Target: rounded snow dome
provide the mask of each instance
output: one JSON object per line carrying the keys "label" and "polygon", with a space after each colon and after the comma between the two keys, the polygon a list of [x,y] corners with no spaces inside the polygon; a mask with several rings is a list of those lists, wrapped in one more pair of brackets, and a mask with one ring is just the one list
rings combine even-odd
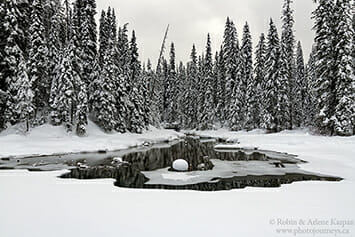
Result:
{"label": "rounded snow dome", "polygon": [[178,159],[174,161],[172,165],[172,168],[177,171],[188,171],[189,166],[187,161],[182,159]]}

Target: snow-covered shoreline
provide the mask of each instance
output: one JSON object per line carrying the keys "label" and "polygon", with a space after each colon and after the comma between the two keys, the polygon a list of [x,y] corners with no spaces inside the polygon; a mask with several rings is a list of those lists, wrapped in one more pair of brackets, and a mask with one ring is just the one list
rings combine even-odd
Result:
{"label": "snow-covered shoreline", "polygon": [[0,134],[0,158],[14,156],[26,156],[41,155],[62,154],[78,152],[94,152],[100,150],[119,150],[142,145],[147,142],[150,143],[157,143],[174,140],[184,136],[184,134],[172,130],[160,129],[151,127],[142,134],[126,133],[123,134],[117,133],[108,134],[103,132],[100,128],[93,123],[89,121],[87,137],[79,137],[74,134],[69,134],[65,132],[64,128],[59,126],[55,127],[47,124],[34,128],[29,134],[25,135],[21,134],[17,134],[15,129],[9,129],[1,133]]}
{"label": "snow-covered shoreline", "polygon": [[309,162],[301,165],[301,167],[309,171],[332,174],[333,175],[344,176],[344,169],[337,170],[325,165],[325,163],[342,162],[346,163],[355,169],[355,136],[348,137],[332,136],[334,137],[313,135],[306,130],[289,130],[278,133],[265,134],[262,130],[254,130],[250,132],[241,131],[237,132],[233,132],[223,129],[222,130],[210,131],[194,131],[194,134],[203,137],[209,137],[222,138],[228,141],[237,141],[241,144],[234,144],[226,145],[230,148],[237,147],[253,147],[280,152],[288,152],[286,153],[297,155],[299,159]]}

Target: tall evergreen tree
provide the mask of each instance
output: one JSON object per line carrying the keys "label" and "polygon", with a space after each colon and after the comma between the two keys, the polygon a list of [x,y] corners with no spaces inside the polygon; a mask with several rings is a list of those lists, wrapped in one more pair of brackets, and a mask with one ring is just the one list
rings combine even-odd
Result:
{"label": "tall evergreen tree", "polygon": [[174,85],[176,92],[176,100],[175,98],[176,104],[176,120],[178,123],[180,127],[184,125],[185,124],[186,116],[184,112],[185,110],[186,102],[184,99],[185,92],[184,89],[185,86],[187,81],[187,75],[186,68],[182,62],[180,61],[177,72],[177,78],[175,86]]}
{"label": "tall evergreen tree", "polygon": [[263,89],[266,88],[265,81],[265,70],[266,50],[266,46],[264,33],[262,33],[259,40],[258,44],[256,48],[255,55],[254,82],[256,90],[255,100],[255,114],[258,114],[255,118],[255,123],[256,127],[260,127],[261,123],[261,116],[262,109],[264,106],[262,98],[263,98]]}
{"label": "tall evergreen tree", "polygon": [[196,45],[193,45],[190,56],[190,60],[188,64],[187,73],[187,80],[186,87],[185,91],[186,93],[184,98],[186,101],[187,106],[186,107],[185,114],[187,118],[186,125],[187,128],[196,128],[197,126],[197,113],[198,107],[196,102],[198,98],[198,75],[197,54],[195,46]]}
{"label": "tall evergreen tree", "polygon": [[316,63],[315,61],[316,69],[315,67],[316,83],[315,81],[316,98],[318,98],[317,105],[316,125],[319,132],[321,133],[330,135],[334,133],[334,115],[336,104],[336,100],[335,91],[336,83],[334,69],[334,59],[333,44],[334,40],[333,35],[334,24],[333,13],[334,5],[333,1],[323,0],[319,0],[318,5],[312,16],[315,21],[314,29],[315,31],[315,49],[316,53],[315,57]]}
{"label": "tall evergreen tree", "polygon": [[[276,130],[279,131],[286,129],[291,129],[293,121],[292,116],[291,102],[290,100],[293,96],[295,90],[295,82],[294,78],[290,79],[289,76],[289,70],[295,70],[289,68],[287,45],[286,43],[287,41],[282,38],[280,44],[280,52],[278,64],[277,69],[277,81],[275,81],[275,84],[277,92],[277,105],[276,109],[277,125]],[[290,87],[291,82],[293,90],[291,96]]]}
{"label": "tall evergreen tree", "polygon": [[116,47],[116,54],[115,61],[119,72],[119,76],[116,81],[116,93],[115,97],[118,98],[116,103],[117,111],[120,116],[126,120],[125,123],[120,123],[120,126],[116,130],[123,132],[128,129],[127,127],[129,123],[129,117],[130,112],[129,107],[132,94],[131,91],[133,90],[130,77],[130,68],[131,62],[130,57],[130,43],[128,38],[127,29],[127,23],[121,28],[120,26],[118,33],[118,37]]}
{"label": "tall evergreen tree", "polygon": [[315,119],[317,112],[317,100],[315,87],[316,79],[316,68],[315,64],[316,60],[315,61],[316,52],[315,47],[312,47],[311,53],[308,61],[307,64],[305,71],[306,72],[307,88],[306,92],[307,98],[305,107],[306,107],[305,111],[306,119],[306,125],[314,127],[315,125]]}
{"label": "tall evergreen tree", "polygon": [[130,103],[128,107],[129,113],[129,131],[134,132],[141,133],[146,127],[145,123],[144,112],[144,99],[143,95],[139,93],[139,88],[145,88],[144,81],[140,80],[142,75],[141,66],[139,59],[138,49],[136,39],[135,31],[133,29],[132,36],[130,42],[129,53],[130,57],[129,58],[130,62],[129,67],[129,87],[128,92],[130,96]]}
{"label": "tall evergreen tree", "polygon": [[305,126],[306,120],[307,107],[310,106],[308,92],[307,87],[308,89],[308,82],[305,73],[305,67],[301,42],[299,41],[297,45],[296,62],[295,88],[294,86],[294,88],[296,97],[294,101],[294,107],[295,111],[299,111],[294,115],[293,120],[294,126],[298,127],[302,127]]}
{"label": "tall evergreen tree", "polygon": [[133,87],[137,81],[138,77],[140,76],[141,70],[141,64],[139,60],[138,48],[137,45],[135,32],[133,29],[132,33],[132,37],[131,38],[129,51],[130,55],[129,60],[130,58],[130,72],[129,70],[130,78],[130,86]]}
{"label": "tall evergreen tree", "polygon": [[16,106],[16,110],[19,115],[19,122],[21,122],[25,123],[25,132],[28,132],[30,128],[31,124],[31,120],[33,116],[34,109],[32,103],[33,95],[30,82],[27,73],[26,63],[23,60],[19,65],[19,71],[17,84],[17,93],[15,99]]}
{"label": "tall evergreen tree", "polygon": [[47,40],[45,36],[45,30],[42,17],[44,15],[44,11],[43,6],[41,0],[34,0],[32,6],[32,12],[31,16],[32,20],[31,25],[29,30],[30,34],[30,40],[29,63],[29,75],[32,86],[32,89],[34,93],[33,103],[35,107],[37,116],[39,116],[38,119],[43,120],[43,118],[41,118],[42,114],[46,110],[49,101],[50,85],[48,71],[48,55]]}
{"label": "tall evergreen tree", "polygon": [[[0,132],[5,126],[5,116],[3,116],[5,111],[7,98],[6,88],[5,77],[5,49],[7,38],[7,32],[8,34],[5,24],[0,24],[0,32],[2,32],[2,34],[0,34],[0,116]],[[1,1],[3,2],[0,2],[0,22],[5,23],[6,9],[5,1]]]}
{"label": "tall evergreen tree", "polygon": [[202,82],[201,87],[202,85],[202,90],[200,90],[199,97],[202,102],[202,109],[199,118],[199,128],[204,130],[205,129],[212,129],[215,118],[215,114],[213,100],[213,68],[212,53],[210,36],[209,33],[207,37],[206,52],[204,64],[204,68]]}
{"label": "tall evergreen tree", "polygon": [[278,90],[277,90],[279,83],[279,69],[280,47],[280,43],[276,27],[271,18],[270,22],[270,26],[267,38],[266,56],[265,63],[265,75],[263,85],[263,108],[261,122],[261,127],[273,131],[277,131],[278,127],[277,115],[278,99]]}
{"label": "tall evergreen tree", "polygon": [[48,74],[51,82],[54,79],[55,71],[60,62],[61,54],[63,49],[65,45],[61,35],[62,31],[62,27],[64,24],[64,9],[61,4],[61,1],[57,0],[52,3],[52,9],[51,17],[49,21],[48,40],[47,39],[48,47],[48,60],[49,58]]}
{"label": "tall evergreen tree", "polygon": [[161,94],[160,101],[159,100],[161,106],[160,109],[161,121],[165,122],[167,118],[167,111],[169,103],[168,100],[171,99],[167,97],[168,93],[167,94],[168,88],[168,82],[169,68],[167,60],[164,57],[162,60],[162,66],[160,67],[158,67],[158,69],[157,73],[161,82],[162,86],[162,90]]}
{"label": "tall evergreen tree", "polygon": [[79,75],[78,75],[74,65],[75,51],[73,42],[70,42],[65,51],[60,64],[59,68],[57,72],[58,79],[55,81],[59,84],[52,84],[51,91],[52,104],[51,105],[51,120],[54,124],[59,125],[64,124],[68,132],[72,132],[75,121],[75,105],[76,101],[75,94],[75,81],[79,80]]}
{"label": "tall evergreen tree", "polygon": [[109,36],[109,32],[107,24],[107,20],[106,13],[104,10],[102,10],[99,25],[99,63],[100,67],[102,67],[104,62],[104,59],[108,45]]}
{"label": "tall evergreen tree", "polygon": [[97,89],[92,96],[92,112],[94,120],[103,130],[107,132],[111,132],[116,129],[118,123],[123,123],[123,121],[117,119],[117,113],[115,93],[115,83],[114,79],[118,77],[118,69],[114,62],[114,54],[113,49],[107,48],[106,53],[104,57],[103,63],[103,67],[101,71],[101,75],[95,79],[94,84],[95,84],[94,88],[98,88]]}
{"label": "tall evergreen tree", "polygon": [[225,69],[225,102],[226,100],[225,107],[225,113],[226,119],[224,120],[229,120],[231,123],[232,114],[229,112],[236,110],[231,102],[236,100],[232,99],[235,86],[237,82],[237,70],[239,54],[239,45],[237,37],[237,32],[233,22],[228,18],[227,19],[224,34],[223,47],[222,45],[224,67]]}
{"label": "tall evergreen tree", "polygon": [[283,24],[282,26],[281,47],[282,55],[283,53],[282,59],[285,63],[284,67],[285,67],[284,71],[286,74],[287,83],[286,81],[283,86],[286,87],[288,97],[284,104],[288,106],[281,109],[289,111],[285,113],[290,121],[285,121],[286,124],[288,124],[288,128],[292,128],[293,124],[293,118],[298,112],[293,107],[294,102],[293,98],[296,98],[293,88],[295,87],[295,39],[293,26],[294,24],[293,11],[291,7],[293,0],[284,0],[282,15],[282,20]]}
{"label": "tall evergreen tree", "polygon": [[64,43],[66,47],[69,43],[71,39],[73,34],[72,29],[72,9],[70,5],[71,5],[70,0],[64,0],[64,5],[65,11],[64,9],[65,14],[65,18],[64,35],[65,38]]}
{"label": "tall evergreen tree", "polygon": [[25,55],[23,46],[24,32],[20,27],[19,24],[23,16],[19,9],[17,1],[7,0],[0,5],[5,8],[5,13],[3,25],[5,31],[0,35],[3,43],[2,48],[1,74],[0,83],[5,91],[1,93],[7,96],[2,96],[5,104],[2,108],[3,114],[0,124],[3,128],[6,123],[14,124],[18,121],[19,115],[16,109],[16,101],[13,99],[16,97],[18,88],[17,87],[18,83],[17,82],[21,72],[19,65],[25,62]]}
{"label": "tall evergreen tree", "polygon": [[335,118],[335,134],[340,135],[355,135],[355,84],[354,73],[352,68],[354,59],[352,55],[353,45],[354,30],[352,27],[352,11],[351,0],[337,0],[336,3],[334,12],[335,20],[335,30],[334,45],[336,50],[335,55],[335,73],[336,83],[335,93],[336,97]]}
{"label": "tall evergreen tree", "polygon": [[175,58],[175,48],[174,43],[171,43],[170,51],[169,68],[165,86],[165,109],[166,107],[165,116],[165,121],[169,123],[172,123],[176,122],[176,112],[177,106],[176,102],[177,96],[176,96],[178,92],[175,87],[177,79],[176,67]]}
{"label": "tall evergreen tree", "polygon": [[225,117],[225,71],[223,54],[223,50],[221,47],[221,50],[217,53],[215,58],[214,77],[215,82],[214,86],[216,90],[215,96],[215,100],[216,116],[220,125],[223,125]]}
{"label": "tall evergreen tree", "polygon": [[245,92],[244,99],[244,105],[243,112],[245,117],[243,122],[244,126],[243,127],[247,129],[252,129],[256,128],[256,121],[258,116],[257,103],[257,84],[253,76],[253,57],[252,40],[250,32],[248,23],[246,23],[244,27],[244,31],[243,36],[241,52],[242,82],[239,84],[243,83],[245,88]]}
{"label": "tall evergreen tree", "polygon": [[97,34],[95,18],[96,12],[96,4],[95,0],[83,0],[81,25],[79,25],[79,28],[81,39],[80,55],[82,66],[82,70],[81,77],[86,85],[87,86],[92,82],[93,78],[91,78],[93,68],[91,63],[95,60],[97,53],[97,49],[96,44],[97,38]]}
{"label": "tall evergreen tree", "polygon": [[[130,62],[130,46],[127,32],[128,32],[127,28],[127,24],[123,25],[125,26],[119,28],[118,34],[117,47],[117,54],[118,66],[121,74],[123,74],[125,79],[125,83],[129,82]],[[128,85],[125,86],[128,87]]]}

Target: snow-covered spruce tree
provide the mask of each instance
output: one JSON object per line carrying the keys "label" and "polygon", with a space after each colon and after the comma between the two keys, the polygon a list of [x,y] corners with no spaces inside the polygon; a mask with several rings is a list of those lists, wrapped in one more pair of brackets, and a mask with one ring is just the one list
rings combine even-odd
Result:
{"label": "snow-covered spruce tree", "polygon": [[18,66],[17,94],[14,99],[16,104],[15,109],[17,113],[18,115],[19,113],[19,122],[25,123],[25,127],[24,132],[28,132],[30,128],[34,110],[32,102],[33,96],[33,95],[30,82],[27,73],[26,63],[22,60]]}
{"label": "snow-covered spruce tree", "polygon": [[177,79],[175,87],[177,91],[176,98],[176,107],[177,121],[180,127],[184,125],[185,124],[186,116],[184,112],[185,112],[186,102],[184,99],[185,93],[184,89],[187,81],[187,75],[186,68],[182,62],[180,61],[177,72]]}
{"label": "snow-covered spruce tree", "polygon": [[224,78],[225,73],[224,66],[223,54],[223,50],[221,47],[221,50],[217,53],[215,57],[214,74],[214,78],[215,82],[214,87],[216,91],[215,95],[215,99],[216,117],[218,122],[222,125],[224,124],[225,115],[224,111],[225,105],[225,76]]}
{"label": "snow-covered spruce tree", "polygon": [[[6,10],[5,1],[1,1],[0,4],[0,23],[1,21],[0,28],[0,32],[2,32],[2,34],[0,34],[0,89],[3,93],[5,90],[5,80],[4,76],[5,66],[4,64],[5,50],[6,41],[8,32],[6,32],[7,29],[5,23]],[[1,112],[1,108],[0,106],[0,110]],[[0,123],[0,127],[1,129],[1,125]]]}
{"label": "snow-covered spruce tree", "polygon": [[252,78],[252,59],[250,58],[251,46],[251,37],[249,27],[247,23],[244,27],[243,34],[242,45],[238,55],[237,62],[237,67],[236,78],[232,95],[232,99],[230,111],[230,126],[232,130],[239,130],[245,128],[246,123],[247,103],[247,90],[248,82],[250,75]]}
{"label": "snow-covered spruce tree", "polygon": [[95,79],[94,83],[96,88],[97,88],[92,96],[92,113],[94,121],[106,132],[112,132],[116,127],[117,120],[116,119],[117,113],[116,104],[116,100],[114,96],[115,90],[115,84],[114,80],[118,75],[118,68],[115,66],[114,61],[112,49],[107,48],[103,61],[103,67],[101,71],[100,76]]}
{"label": "snow-covered spruce tree", "polygon": [[143,106],[144,100],[142,96],[139,92],[139,88],[141,81],[139,80],[141,76],[142,71],[141,70],[141,64],[139,60],[138,48],[136,41],[135,31],[133,29],[129,47],[130,62],[129,67],[129,80],[128,84],[129,86],[128,93],[130,96],[128,108],[129,112],[128,127],[129,131],[133,132],[140,133],[146,128],[144,120],[144,110]]}
{"label": "snow-covered spruce tree", "polygon": [[291,120],[291,115],[292,109],[290,109],[291,105],[290,104],[290,80],[293,84],[293,90],[296,90],[294,80],[295,79],[289,80],[288,76],[290,68],[289,68],[287,60],[287,48],[286,44],[287,40],[283,39],[284,35],[282,35],[280,46],[280,53],[278,65],[277,71],[278,70],[276,79],[275,84],[277,92],[277,105],[276,109],[277,125],[276,130],[279,131],[292,128],[291,124],[292,118]]}
{"label": "snow-covered spruce tree", "polygon": [[76,71],[74,66],[73,59],[75,56],[74,42],[70,42],[65,51],[58,69],[57,72],[57,85],[52,84],[51,99],[52,97],[51,112],[51,120],[54,124],[59,125],[64,124],[66,128],[67,132],[72,132],[73,128],[75,116],[75,107],[76,101],[75,94],[74,81],[78,80],[79,76]]}
{"label": "snow-covered spruce tree", "polygon": [[[352,51],[352,57],[354,60],[355,56],[355,49],[354,44],[355,46],[355,34],[353,34],[352,41],[352,46],[353,44]],[[354,33],[355,31],[355,13],[353,13],[352,22],[352,29]],[[352,71],[354,78],[355,76],[355,60],[351,61],[353,62],[352,65]],[[355,8],[355,1],[353,5]]]}
{"label": "snow-covered spruce tree", "polygon": [[228,18],[227,19],[224,33],[223,46],[222,45],[223,53],[223,59],[225,71],[225,85],[226,83],[225,92],[225,116],[226,116],[225,120],[228,121],[229,125],[233,124],[232,119],[233,115],[236,111],[234,104],[234,100],[232,99],[236,82],[237,84],[237,70],[239,54],[239,45],[237,37],[237,32],[233,22]]}
{"label": "snow-covered spruce tree", "polygon": [[82,23],[79,28],[81,39],[80,58],[81,56],[82,70],[81,77],[87,87],[94,78],[91,78],[93,67],[92,63],[95,59],[97,54],[97,49],[96,44],[97,38],[97,34],[95,18],[96,12],[96,4],[95,0],[84,0],[83,3],[82,16],[82,20],[81,18]]}
{"label": "snow-covered spruce tree", "polygon": [[187,80],[185,92],[185,96],[184,98],[187,105],[185,110],[185,114],[187,119],[184,127],[192,129],[197,127],[197,103],[196,103],[198,95],[198,75],[197,54],[195,46],[196,45],[193,45],[190,56],[190,60],[188,64],[187,73]]}
{"label": "snow-covered spruce tree", "polygon": [[18,2],[11,0],[2,1],[2,6],[5,12],[4,18],[1,24],[4,30],[1,34],[1,45],[2,49],[1,52],[2,56],[0,64],[1,64],[1,85],[5,90],[2,94],[7,96],[2,96],[5,105],[2,109],[4,113],[3,119],[1,122],[3,127],[8,123],[14,124],[18,121],[19,115],[16,109],[16,102],[14,99],[17,94],[17,81],[20,73],[18,65],[25,62],[23,45],[24,33],[18,24],[22,19],[22,14],[19,9]]}
{"label": "snow-covered spruce tree", "polygon": [[116,81],[116,90],[115,94],[117,111],[123,122],[117,126],[116,130],[120,132],[125,132],[129,123],[129,116],[130,111],[129,109],[131,93],[132,88],[130,82],[130,48],[128,36],[127,31],[127,24],[123,25],[125,26],[119,28],[117,41],[116,48],[116,53],[115,62],[118,68],[119,76]]}
{"label": "snow-covered spruce tree", "polygon": [[315,72],[315,58],[316,54],[315,47],[312,47],[311,53],[305,69],[306,83],[307,84],[306,93],[305,116],[305,122],[306,126],[309,126],[314,127],[315,125],[315,119],[317,111],[317,100],[315,90],[316,75]]}
{"label": "snow-covered spruce tree", "polygon": [[129,56],[130,62],[129,74],[130,76],[130,86],[133,87],[137,82],[138,77],[140,76],[141,70],[141,64],[139,60],[138,48],[137,45],[135,32],[133,29],[132,34],[132,36],[130,42],[130,46],[129,50],[130,58]]}
{"label": "snow-covered spruce tree", "polygon": [[203,71],[203,76],[201,84],[202,88],[198,97],[203,98],[202,103],[202,108],[201,113],[198,119],[199,123],[199,128],[203,130],[212,129],[215,119],[215,110],[213,102],[213,67],[212,52],[210,36],[208,33],[207,37],[206,52]]}
{"label": "snow-covered spruce tree", "polygon": [[49,101],[50,87],[49,77],[48,72],[48,55],[47,40],[45,36],[45,30],[42,16],[44,15],[44,11],[43,6],[41,0],[34,0],[32,5],[31,24],[29,31],[30,33],[30,41],[29,62],[28,66],[29,72],[28,72],[34,95],[33,102],[35,109],[37,123],[41,123],[45,122],[45,116]]}
{"label": "snow-covered spruce tree", "polygon": [[46,34],[48,45],[48,49],[50,52],[51,44],[53,44],[53,40],[58,41],[60,45],[60,46],[64,48],[67,44],[66,31],[67,33],[66,24],[66,17],[65,13],[66,9],[61,0],[46,0],[45,9],[45,11],[49,11],[45,14],[45,18],[44,23],[45,21]]}
{"label": "snow-covered spruce tree", "polygon": [[62,27],[64,24],[64,9],[61,4],[61,1],[57,0],[52,2],[51,11],[51,18],[49,19],[48,40],[47,39],[48,47],[48,56],[49,62],[48,69],[48,73],[50,81],[54,80],[55,71],[60,62],[61,54],[64,46],[61,34],[62,34]]}
{"label": "snow-covered spruce tree", "polygon": [[257,115],[255,118],[255,126],[258,128],[262,127],[261,126],[261,116],[262,110],[264,106],[263,99],[264,94],[263,88],[265,88],[264,81],[265,83],[265,70],[266,50],[266,46],[264,33],[262,33],[259,40],[255,53],[255,57],[254,78],[254,82],[256,90],[255,101],[255,114]]}
{"label": "snow-covered spruce tree", "polygon": [[189,107],[191,96],[191,92],[190,90],[191,86],[191,82],[189,74],[191,69],[190,64],[190,60],[186,65],[186,73],[185,84],[182,85],[182,89],[180,97],[181,97],[181,111],[183,115],[183,118],[181,126],[183,128],[188,128],[190,121],[191,123],[191,118],[190,116],[192,108]]}
{"label": "snow-covered spruce tree", "polygon": [[72,31],[72,9],[70,5],[71,5],[70,0],[64,0],[64,15],[65,19],[64,32],[64,45],[66,46],[69,44],[70,40],[72,37],[73,32]]}
{"label": "snow-covered spruce tree", "polygon": [[218,93],[220,90],[218,87],[220,86],[218,82],[218,67],[219,57],[219,53],[217,50],[214,54],[213,68],[212,71],[213,74],[212,79],[212,88],[213,88],[212,92],[213,102],[213,106],[215,109],[215,121],[216,123],[219,119],[219,117],[217,115],[218,94]]}
{"label": "snow-covered spruce tree", "polygon": [[165,109],[163,116],[163,120],[168,123],[174,123],[176,120],[176,116],[174,108],[176,107],[175,100],[174,102],[176,91],[174,86],[176,85],[176,77],[177,77],[176,73],[175,54],[175,50],[174,43],[171,43],[170,51],[170,55],[168,69],[168,74],[166,78],[165,79],[164,88],[165,95],[164,93]]}
{"label": "snow-covered spruce tree", "polygon": [[294,114],[293,121],[293,123],[295,127],[304,127],[306,124],[306,119],[307,107],[310,106],[308,93],[307,90],[308,86],[308,82],[305,73],[305,67],[301,42],[299,41],[297,45],[296,62],[296,66],[295,85],[294,89],[297,93],[294,93],[296,97],[294,101],[294,110],[298,112]]}
{"label": "snow-covered spruce tree", "polygon": [[93,67],[92,73],[90,76],[92,79],[87,89],[88,93],[88,97],[89,113],[90,117],[92,117],[93,105],[95,91],[97,91],[100,86],[98,83],[100,82],[101,69],[99,65],[99,63],[98,54],[92,63],[92,67]]}
{"label": "snow-covered spruce tree", "polygon": [[161,121],[165,122],[167,117],[168,101],[169,98],[167,98],[168,80],[169,68],[167,60],[164,58],[162,58],[162,63],[161,67],[158,67],[158,71],[157,73],[161,82],[162,86],[162,90],[160,99],[159,104],[161,105],[160,108]]}
{"label": "snow-covered spruce tree", "polygon": [[[143,99],[143,118],[145,127],[149,127],[149,124],[155,125],[159,125],[160,121],[159,120],[159,114],[158,109],[157,107],[153,105],[154,98],[151,98],[151,96],[149,88],[155,78],[155,74],[152,68],[151,62],[149,58],[147,62],[147,67],[144,71],[141,77],[142,77],[139,84],[139,91],[142,95]],[[152,95],[155,96],[155,94]]]}
{"label": "snow-covered spruce tree", "polygon": [[29,1],[30,0],[16,0],[15,3],[17,5],[20,12],[20,19],[18,22],[19,29],[23,32],[18,36],[20,40],[19,39],[20,47],[23,51],[23,54],[26,60],[27,58],[28,60],[28,56],[30,44],[30,33],[29,31],[31,23],[32,15],[31,17],[33,5],[33,0]]}
{"label": "snow-covered spruce tree", "polygon": [[102,10],[100,19],[99,24],[99,64],[101,68],[104,62],[104,58],[106,53],[108,42],[109,32],[108,32],[106,12],[103,10]]}
{"label": "snow-covered spruce tree", "polygon": [[280,43],[276,27],[271,18],[270,22],[270,26],[267,37],[267,42],[265,64],[265,74],[263,83],[263,107],[261,121],[261,127],[271,131],[277,131],[278,125],[277,117],[278,97],[278,89],[279,71]]}
{"label": "snow-covered spruce tree", "polygon": [[288,124],[288,128],[292,129],[293,125],[293,117],[299,112],[292,108],[296,101],[296,90],[294,90],[295,84],[295,39],[293,25],[294,27],[293,9],[292,11],[291,5],[293,2],[293,0],[284,0],[282,15],[282,20],[283,24],[282,27],[281,46],[283,54],[282,59],[284,60],[286,68],[283,70],[285,71],[287,80],[288,80],[287,85],[283,85],[286,87],[287,91],[288,99],[287,97],[288,102],[284,102],[289,106],[282,109],[284,110],[289,109],[288,113],[286,113],[289,117],[290,121],[285,121],[286,124]]}
{"label": "snow-covered spruce tree", "polygon": [[77,134],[78,136],[82,136],[86,134],[86,127],[88,123],[88,114],[89,110],[88,99],[87,86],[85,82],[80,78],[82,77],[77,77],[74,85],[75,87],[76,104],[75,111],[76,135]]}
{"label": "snow-covered spruce tree", "polygon": [[241,58],[242,78],[241,83],[244,83],[245,89],[246,87],[244,98],[242,97],[244,100],[243,112],[245,117],[244,116],[243,128],[250,130],[257,127],[256,122],[258,116],[259,116],[257,108],[257,84],[253,76],[253,57],[252,40],[250,32],[248,23],[246,23],[244,27],[243,37],[241,51]]}
{"label": "snow-covered spruce tree", "polygon": [[335,55],[335,71],[336,85],[335,92],[336,96],[335,119],[335,134],[345,136],[350,136],[355,134],[355,80],[354,73],[352,68],[354,59],[352,55],[353,45],[354,30],[352,27],[352,11],[351,0],[337,0],[336,3],[334,12],[335,20],[335,31],[334,44],[336,52]]}
{"label": "snow-covered spruce tree", "polygon": [[[77,76],[75,77],[73,82],[74,90],[75,101],[73,113],[74,119],[72,124],[76,126],[76,130],[77,134],[81,136],[85,134],[87,129],[85,127],[88,123],[88,117],[87,119],[89,105],[88,104],[87,83],[89,83],[86,77],[90,77],[92,74],[85,71],[90,69],[92,61],[89,66],[86,61],[89,54],[89,50],[86,50],[87,45],[84,45],[85,39],[84,40],[85,35],[83,33],[90,35],[92,34],[82,29],[85,22],[89,24],[90,23],[85,21],[86,15],[85,9],[90,9],[86,0],[77,0],[74,6],[72,25],[72,33],[73,31],[71,42],[74,45],[70,47],[73,51],[71,55],[71,60],[72,64]],[[93,61],[95,56],[91,55]],[[88,66],[85,70],[84,66]]]}
{"label": "snow-covered spruce tree", "polygon": [[5,75],[5,63],[4,59],[5,55],[5,48],[7,36],[5,21],[6,11],[5,1],[1,1],[0,4],[0,23],[0,32],[2,32],[2,34],[0,34],[0,132],[5,126],[5,118],[4,114],[6,106],[7,96],[6,90]]}
{"label": "snow-covered spruce tree", "polygon": [[109,27],[110,32],[109,30],[110,39],[115,43],[117,42],[117,30],[116,17],[115,10],[113,7],[110,12],[110,7],[107,14],[107,18]]}
{"label": "snow-covered spruce tree", "polygon": [[83,25],[83,21],[85,12],[84,12],[86,0],[75,0],[75,2],[73,3],[72,24],[73,35],[71,37],[75,36],[77,41],[73,42],[75,46],[77,49],[78,50],[80,49],[82,45],[82,41],[81,28]]}
{"label": "snow-covered spruce tree", "polygon": [[119,28],[118,34],[117,47],[117,62],[121,76],[122,74],[124,78],[125,87],[129,90],[129,82],[130,62],[130,49],[128,36],[127,31],[127,24],[123,25],[125,26]]}
{"label": "snow-covered spruce tree", "polygon": [[61,5],[61,1],[57,0],[52,2],[51,9],[51,17],[49,22],[48,41],[48,58],[49,60],[48,71],[50,86],[50,95],[49,102],[50,120],[51,124],[58,125],[56,121],[59,121],[58,115],[58,111],[53,106],[57,106],[54,101],[56,97],[58,86],[58,72],[60,63],[63,56],[63,49],[66,47],[65,24],[64,8]]}
{"label": "snow-covered spruce tree", "polygon": [[315,88],[316,98],[318,99],[317,104],[316,126],[318,131],[322,134],[330,135],[334,134],[335,118],[334,116],[336,104],[336,97],[335,93],[336,83],[334,68],[334,50],[335,45],[333,45],[334,39],[334,25],[333,13],[334,5],[333,1],[325,0],[319,0],[318,6],[314,12],[312,17],[315,21],[314,29],[315,31],[315,49],[316,53],[315,58],[315,73],[316,77]]}

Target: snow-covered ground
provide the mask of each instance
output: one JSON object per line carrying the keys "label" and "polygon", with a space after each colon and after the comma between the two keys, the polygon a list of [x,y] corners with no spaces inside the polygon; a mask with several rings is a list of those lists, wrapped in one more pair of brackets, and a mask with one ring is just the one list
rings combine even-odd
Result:
{"label": "snow-covered ground", "polygon": [[[298,182],[277,188],[248,188],[239,190],[212,192],[154,190],[123,189],[113,186],[113,180],[70,180],[56,178],[65,171],[47,172],[30,172],[22,170],[8,170],[0,171],[0,237],[17,236],[34,236],[39,237],[46,236],[109,236],[214,236],[230,237],[241,236],[270,237],[281,236],[355,236],[355,137],[324,137],[308,135],[306,131],[283,132],[278,134],[264,134],[260,131],[235,133],[223,130],[198,133],[201,135],[222,137],[239,140],[241,146],[256,146],[260,148],[292,153],[309,162],[301,165],[304,170],[344,177],[342,182]],[[0,135],[0,154],[20,154],[38,152],[41,148],[38,140],[33,140],[14,135]],[[100,144],[108,148],[121,146],[120,141],[113,136],[114,142],[101,133],[101,138],[91,137],[82,139],[70,137],[57,139],[65,144],[58,146],[65,151],[65,145],[70,150],[102,148]],[[122,142],[122,146],[127,146],[137,136],[136,142],[144,136],[151,137],[147,134],[138,136],[129,134]],[[24,143],[23,147],[30,149],[28,143],[36,144],[37,150],[22,150],[21,145],[13,146],[14,141]],[[178,136],[166,131],[153,131],[162,137]],[[54,147],[43,148],[42,152],[51,152]],[[127,135],[120,135],[122,139]],[[77,147],[72,143],[79,143]],[[101,143],[96,144],[95,139]]]}

